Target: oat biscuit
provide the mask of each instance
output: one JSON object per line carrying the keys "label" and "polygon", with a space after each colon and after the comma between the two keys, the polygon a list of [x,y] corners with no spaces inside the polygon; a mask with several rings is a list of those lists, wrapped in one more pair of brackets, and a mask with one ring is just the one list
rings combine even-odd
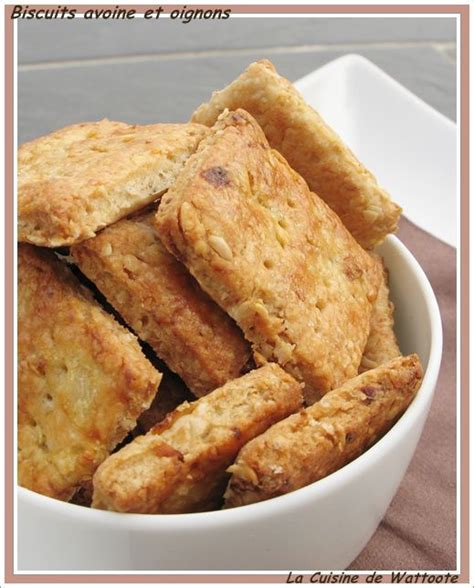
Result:
{"label": "oat biscuit", "polygon": [[392,359],[401,355],[400,351],[394,331],[394,321],[393,317],[394,307],[389,297],[389,278],[387,270],[384,267],[382,258],[374,253],[373,256],[380,268],[383,278],[378,294],[373,306],[371,318],[369,335],[359,368],[359,373],[372,369],[387,362]]}
{"label": "oat biscuit", "polygon": [[221,91],[214,92],[209,102],[201,105],[192,116],[192,121],[212,126],[220,114],[227,108],[231,110],[242,108],[254,116],[263,129],[270,145],[281,153],[289,163],[307,182],[311,190],[318,194],[340,217],[345,225],[364,248],[371,248],[384,239],[387,234],[395,231],[401,211],[400,207],[392,202],[388,194],[380,187],[372,174],[361,164],[333,130],[329,128],[319,114],[309,106],[290,82],[279,75],[269,61],[263,60],[251,64],[241,76]]}
{"label": "oat biscuit", "polygon": [[232,475],[226,493],[226,507],[234,507],[261,501],[290,492],[323,478],[353,460],[385,433],[408,406],[421,384],[422,368],[416,355],[400,357],[344,383],[340,388],[330,392],[316,404],[274,425],[261,435],[248,443],[240,452],[235,463],[228,470]]}
{"label": "oat biscuit", "polygon": [[52,253],[24,244],[19,247],[18,324],[18,483],[27,488],[58,499],[69,500],[79,486],[87,484],[96,468],[135,425],[138,415],[149,406],[156,392],[161,376],[146,359],[135,336],[120,325],[98,305],[88,291],[82,287],[66,266]]}
{"label": "oat biscuit", "polygon": [[73,258],[83,273],[92,281],[140,338],[148,343],[171,370],[178,374],[196,396],[200,396],[241,375],[250,357],[250,349],[241,332],[235,324],[202,290],[183,265],[174,258],[161,243],[153,221],[155,210],[129,219],[125,219],[105,229],[97,236],[71,248]]}
{"label": "oat biscuit", "polygon": [[295,380],[275,364],[269,364],[228,383],[191,404],[185,402],[145,436],[139,437],[118,452],[109,457],[98,469],[93,480],[94,488],[93,507],[122,512],[149,513],[178,513],[200,511],[216,507],[221,499],[228,477],[225,470],[234,460],[240,448],[249,440],[265,430],[274,423],[299,409],[302,400],[300,386]]}
{"label": "oat biscuit", "polygon": [[240,110],[234,113],[224,113],[197,151],[188,161],[173,188],[163,196],[156,218],[160,238],[172,253],[182,260],[204,289],[238,324],[253,346],[257,362],[276,361],[297,379],[305,383],[304,393],[307,403],[314,402],[323,394],[356,375],[367,340],[372,304],[378,292],[381,276],[374,261],[353,238],[333,211],[317,196],[311,193],[303,179],[292,170],[281,155],[270,148],[260,127],[247,112]]}
{"label": "oat biscuit", "polygon": [[141,126],[103,120],[98,122],[73,125],[21,145],[18,156],[18,222],[19,240],[42,246],[55,247],[72,244],[91,237],[100,229],[155,200],[157,196],[173,184],[184,163],[208,131],[201,125],[160,124]]}

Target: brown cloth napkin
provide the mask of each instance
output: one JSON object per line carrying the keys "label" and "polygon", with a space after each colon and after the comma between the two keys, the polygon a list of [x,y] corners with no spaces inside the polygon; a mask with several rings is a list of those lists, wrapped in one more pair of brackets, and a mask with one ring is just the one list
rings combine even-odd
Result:
{"label": "brown cloth napkin", "polygon": [[406,475],[383,520],[370,542],[348,569],[357,570],[454,570],[456,566],[456,250],[420,229],[407,220],[402,219],[398,236],[410,250],[423,268],[432,286],[440,307],[444,337],[443,354],[438,382],[431,410],[415,454]]}

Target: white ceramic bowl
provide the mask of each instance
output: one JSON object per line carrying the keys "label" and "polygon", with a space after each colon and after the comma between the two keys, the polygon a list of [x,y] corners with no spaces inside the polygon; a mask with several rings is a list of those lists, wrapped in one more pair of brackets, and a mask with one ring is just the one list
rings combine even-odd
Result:
{"label": "white ceramic bowl", "polygon": [[437,302],[425,274],[407,249],[396,237],[390,236],[380,248],[390,272],[392,298],[396,307],[396,329],[403,354],[418,352],[425,369],[424,381],[416,397],[404,415],[382,439],[356,460],[330,476],[298,491],[261,503],[223,511],[181,515],[136,515],[112,513],[75,506],[45,497],[22,488],[18,488],[18,571],[51,570],[329,570],[345,569],[365,546],[382,518],[403,477],[417,445],[434,393],[442,352],[442,328]]}

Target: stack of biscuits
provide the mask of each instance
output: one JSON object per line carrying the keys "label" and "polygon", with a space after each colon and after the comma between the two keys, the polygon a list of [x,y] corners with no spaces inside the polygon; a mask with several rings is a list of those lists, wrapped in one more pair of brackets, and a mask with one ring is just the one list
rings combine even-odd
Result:
{"label": "stack of biscuits", "polygon": [[313,483],[345,465],[377,441],[403,413],[421,385],[422,369],[417,355],[401,356],[393,329],[393,310],[383,260],[372,250],[396,229],[401,211],[368,171],[286,79],[266,60],[251,64],[242,75],[196,110],[188,124],[131,125],[107,120],[73,125],[20,146],[18,166],[18,265],[18,476],[20,485],[50,497],[107,510],[138,513],[184,513],[234,507],[269,499]]}

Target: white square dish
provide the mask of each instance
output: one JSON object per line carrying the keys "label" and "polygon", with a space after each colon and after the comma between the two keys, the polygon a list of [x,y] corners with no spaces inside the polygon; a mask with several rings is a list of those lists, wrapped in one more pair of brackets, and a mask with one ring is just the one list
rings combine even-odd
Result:
{"label": "white square dish", "polygon": [[380,183],[402,207],[407,218],[436,237],[453,246],[457,246],[457,226],[458,210],[457,185],[457,137],[456,124],[424,102],[364,57],[350,54],[333,61],[297,81],[295,85],[305,98],[338,133],[369,170],[374,173]]}

